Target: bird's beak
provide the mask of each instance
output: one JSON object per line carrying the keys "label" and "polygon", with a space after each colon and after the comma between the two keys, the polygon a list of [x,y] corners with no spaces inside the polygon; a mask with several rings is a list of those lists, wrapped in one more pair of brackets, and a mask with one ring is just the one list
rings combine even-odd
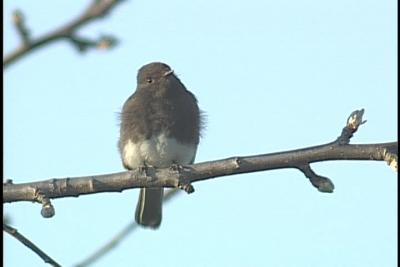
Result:
{"label": "bird's beak", "polygon": [[166,72],[165,72],[163,76],[165,77],[174,73],[174,72],[172,69],[170,70]]}

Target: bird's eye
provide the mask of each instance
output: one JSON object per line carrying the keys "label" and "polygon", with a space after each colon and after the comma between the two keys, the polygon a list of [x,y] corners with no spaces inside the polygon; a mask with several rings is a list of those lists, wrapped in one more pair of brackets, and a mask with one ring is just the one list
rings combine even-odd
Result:
{"label": "bird's eye", "polygon": [[146,80],[147,83],[152,83],[153,81],[154,80],[150,77],[146,78]]}

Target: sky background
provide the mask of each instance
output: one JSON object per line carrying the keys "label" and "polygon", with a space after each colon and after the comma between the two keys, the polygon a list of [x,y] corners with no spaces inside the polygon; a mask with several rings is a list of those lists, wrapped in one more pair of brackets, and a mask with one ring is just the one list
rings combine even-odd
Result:
{"label": "sky background", "polygon": [[[4,176],[17,183],[118,172],[123,170],[117,148],[119,130],[117,113],[136,87],[136,74],[139,67],[153,61],[164,61],[172,67],[189,90],[197,96],[201,109],[207,113],[207,127],[198,149],[197,162],[295,149],[333,141],[340,133],[349,114],[356,109],[364,108],[366,121],[352,139],[352,144],[397,141],[397,0],[277,1],[264,0],[230,1],[170,0],[166,1],[126,1],[115,8],[109,16],[84,27],[78,32],[83,36],[95,38],[103,34],[112,34],[120,40],[119,45],[110,51],[92,50],[82,56],[66,41],[57,42],[24,58],[4,71]],[[165,205],[162,225],[158,231],[140,229],[131,234],[116,248],[92,266],[207,266],[342,267],[397,266],[397,174],[383,162],[361,161],[330,161],[311,165],[317,173],[331,178],[336,186],[333,194],[321,194],[297,170],[278,170],[213,179],[194,184],[196,193],[189,195],[183,193]],[[57,215],[49,220],[41,217],[39,204],[25,202],[5,204],[5,213],[18,230],[64,266],[74,266],[133,220],[138,190],[127,190],[121,193],[107,193],[53,200]],[[24,13],[34,38],[66,23],[83,11],[91,1],[51,1],[5,0],[4,5],[4,49],[6,54],[18,46],[20,41],[11,23],[11,12],[19,7]],[[48,266],[34,253],[6,233],[4,237],[4,266]]]}

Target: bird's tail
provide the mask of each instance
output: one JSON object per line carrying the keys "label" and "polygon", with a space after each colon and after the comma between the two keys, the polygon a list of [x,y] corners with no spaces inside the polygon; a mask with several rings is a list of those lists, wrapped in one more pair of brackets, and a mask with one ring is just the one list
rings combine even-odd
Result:
{"label": "bird's tail", "polygon": [[155,229],[159,227],[161,223],[162,216],[162,212],[163,188],[141,188],[138,203],[136,208],[135,219],[137,223],[145,227],[149,227]]}

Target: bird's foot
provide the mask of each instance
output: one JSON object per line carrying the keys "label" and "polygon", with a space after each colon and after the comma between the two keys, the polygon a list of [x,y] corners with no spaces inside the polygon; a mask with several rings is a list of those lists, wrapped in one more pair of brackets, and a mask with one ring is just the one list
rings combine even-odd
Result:
{"label": "bird's foot", "polygon": [[139,166],[138,169],[140,173],[147,177],[148,175],[148,166],[146,164],[142,164],[144,165]]}
{"label": "bird's foot", "polygon": [[177,163],[172,163],[170,167],[170,170],[173,171],[180,173],[184,169],[183,166]]}
{"label": "bird's foot", "polygon": [[175,162],[171,164],[170,169],[170,170],[178,173],[181,179],[178,185],[178,189],[179,188],[190,194],[194,192],[194,188],[189,181],[186,181],[186,179],[182,178],[182,172],[184,171],[184,167],[183,166]]}

